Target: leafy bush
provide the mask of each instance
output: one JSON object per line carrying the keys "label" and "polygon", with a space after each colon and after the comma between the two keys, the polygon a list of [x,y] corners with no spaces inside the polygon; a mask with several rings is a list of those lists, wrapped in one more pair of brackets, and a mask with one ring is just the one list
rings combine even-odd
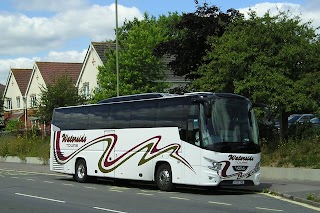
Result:
{"label": "leafy bush", "polygon": [[9,120],[5,127],[5,131],[18,131],[19,129],[23,129],[24,127],[24,123],[20,120]]}

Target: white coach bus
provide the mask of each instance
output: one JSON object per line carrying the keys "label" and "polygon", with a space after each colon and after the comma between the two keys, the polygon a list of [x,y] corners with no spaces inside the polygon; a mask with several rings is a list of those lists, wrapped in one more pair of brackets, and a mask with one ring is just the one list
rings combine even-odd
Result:
{"label": "white coach bus", "polygon": [[239,186],[258,185],[260,177],[260,146],[258,138],[258,129],[252,103],[245,97],[233,94],[204,92],[178,95],[135,96],[131,99],[121,97],[103,101],[97,104],[56,108],[53,113],[51,132],[50,167],[52,171],[73,175],[74,179],[79,182],[85,182],[91,177],[104,177],[133,180],[154,181],[160,190],[168,191],[172,190],[175,184],[182,184],[212,187],[216,186],[235,185]]}

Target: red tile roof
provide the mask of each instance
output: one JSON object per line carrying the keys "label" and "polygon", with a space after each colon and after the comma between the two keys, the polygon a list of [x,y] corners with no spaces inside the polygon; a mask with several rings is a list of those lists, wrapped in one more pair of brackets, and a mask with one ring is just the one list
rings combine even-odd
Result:
{"label": "red tile roof", "polygon": [[82,67],[82,63],[74,63],[54,62],[35,62],[46,84],[47,85],[52,83],[61,76],[65,74],[71,77],[74,84],[76,84],[76,82],[79,76]]}
{"label": "red tile roof", "polygon": [[25,95],[26,90],[32,73],[32,69],[18,69],[12,68],[11,70],[17,82],[19,88],[22,95]]}

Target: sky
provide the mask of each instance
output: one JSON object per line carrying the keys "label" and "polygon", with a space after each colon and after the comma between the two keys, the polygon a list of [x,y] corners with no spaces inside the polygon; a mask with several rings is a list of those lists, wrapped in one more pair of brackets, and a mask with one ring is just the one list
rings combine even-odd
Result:
{"label": "sky", "polygon": [[[97,42],[111,39],[115,39],[115,0],[1,0],[0,5],[0,84],[6,84],[7,79],[11,68],[32,68],[35,61],[70,62],[83,62],[86,53],[91,41]],[[268,11],[275,13],[279,10],[290,10],[293,15],[300,15],[304,22],[311,21],[314,28],[320,26],[320,0],[197,0],[200,5],[205,2],[211,5],[216,5],[224,12],[230,8],[234,8],[247,15],[249,8],[256,11],[258,15],[262,15]],[[167,15],[171,12],[186,13],[196,11],[196,5],[194,0],[118,0],[118,22],[120,27],[125,20],[131,20],[136,17],[140,20],[145,12],[156,17],[160,15]]]}

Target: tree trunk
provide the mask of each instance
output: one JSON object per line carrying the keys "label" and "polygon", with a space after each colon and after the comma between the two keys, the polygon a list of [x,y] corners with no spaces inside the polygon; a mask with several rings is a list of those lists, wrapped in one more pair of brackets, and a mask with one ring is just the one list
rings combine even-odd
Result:
{"label": "tree trunk", "polygon": [[280,117],[280,138],[283,139],[288,139],[288,113],[287,113],[284,111],[282,111]]}

